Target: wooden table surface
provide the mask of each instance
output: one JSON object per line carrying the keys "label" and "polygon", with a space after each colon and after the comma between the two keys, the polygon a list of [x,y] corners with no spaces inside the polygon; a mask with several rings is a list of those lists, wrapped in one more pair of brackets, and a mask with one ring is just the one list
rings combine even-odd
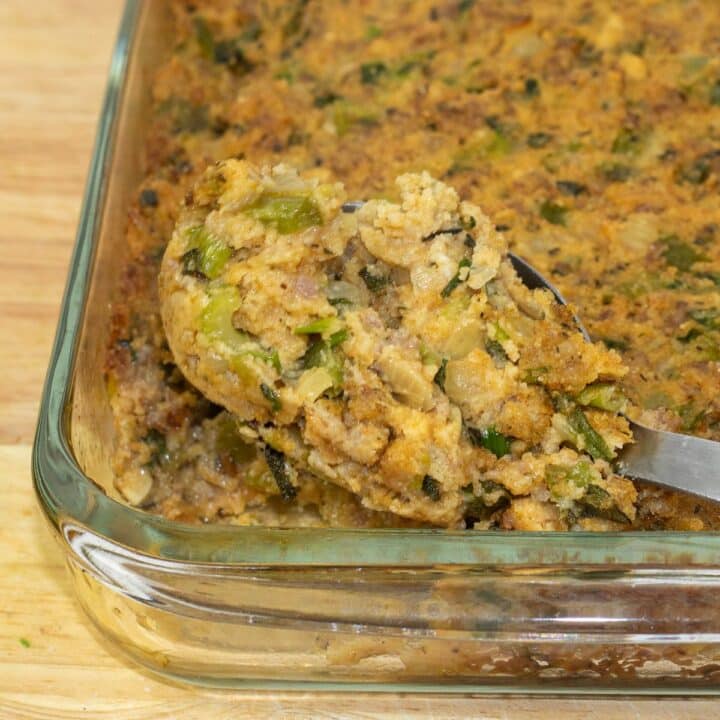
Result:
{"label": "wooden table surface", "polygon": [[0,720],[15,718],[214,718],[541,718],[625,719],[713,718],[720,710],[720,701],[669,699],[470,698],[315,693],[221,692],[182,687],[156,679],[120,658],[83,617],[72,595],[61,555],[36,505],[30,479],[30,452],[40,393],[65,279],[108,64],[123,0],[2,0],[0,7],[0,221],[3,279],[0,290],[0,477],[3,501],[0,528]]}

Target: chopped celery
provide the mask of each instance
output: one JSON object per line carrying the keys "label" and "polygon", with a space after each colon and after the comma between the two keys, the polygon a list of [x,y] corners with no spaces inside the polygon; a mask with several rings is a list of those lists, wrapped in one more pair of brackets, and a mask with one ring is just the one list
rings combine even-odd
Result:
{"label": "chopped celery", "polygon": [[492,426],[482,429],[474,428],[468,426],[467,429],[472,443],[477,446],[483,447],[491,451],[495,456],[499,458],[510,453],[510,441],[506,436],[499,432]]}
{"label": "chopped celery", "polygon": [[212,58],[215,44],[213,35],[207,22],[204,18],[198,16],[194,18],[194,26],[196,39],[202,55],[208,59]]}
{"label": "chopped celery", "polygon": [[540,366],[532,368],[528,368],[523,375],[522,379],[525,383],[534,385],[541,384],[549,372],[549,368],[546,366]]}
{"label": "chopped celery", "polygon": [[446,370],[448,362],[447,358],[443,358],[439,368],[433,377],[433,381],[440,389],[444,391],[445,382],[446,378]]}
{"label": "chopped celery", "polygon": [[269,351],[262,348],[259,345],[254,347],[250,346],[244,350],[242,354],[254,357],[272,366],[278,373],[282,373],[282,367],[277,349],[273,349]]}
{"label": "chopped celery", "polygon": [[254,446],[249,444],[239,435],[236,422],[230,415],[223,413],[219,419],[215,443],[215,450],[218,455],[226,454],[230,456],[235,463],[243,463],[248,462],[254,459],[256,455],[256,451]]}
{"label": "chopped celery", "polygon": [[227,245],[208,232],[204,226],[196,226],[187,230],[187,236],[189,249],[183,256],[183,270],[184,274],[200,275],[210,279],[218,278],[232,254],[232,249]]}
{"label": "chopped celery", "polygon": [[420,359],[423,365],[440,365],[442,362],[442,357],[423,342],[421,342],[419,350]]}
{"label": "chopped celery", "polygon": [[493,323],[495,338],[494,339],[501,343],[510,339],[510,335],[505,330],[498,322]]}
{"label": "chopped celery", "polygon": [[201,316],[201,332],[210,339],[223,342],[236,352],[246,349],[250,341],[247,334],[236,329],[232,323],[232,316],[241,304],[240,294],[237,288],[233,286],[222,286],[213,290],[210,295],[210,299]]}
{"label": "chopped celery", "polygon": [[614,412],[625,412],[627,405],[627,400],[616,385],[607,383],[596,383],[586,387],[575,398],[580,405],[593,407]]}
{"label": "chopped celery", "polygon": [[597,483],[601,480],[600,472],[590,463],[586,461],[580,461],[573,466],[565,465],[548,465],[545,470],[545,479],[552,498],[555,502],[562,503],[568,510],[568,503],[572,501],[583,507],[582,514],[586,516],[593,516],[605,518],[615,522],[628,522],[628,518],[618,508],[615,500],[611,494]]}
{"label": "chopped celery", "polygon": [[335,315],[315,320],[307,324],[297,327],[294,332],[299,335],[319,334],[326,339],[344,330],[344,325]]}
{"label": "chopped celery", "polygon": [[256,201],[245,209],[246,213],[266,225],[274,228],[279,234],[287,234],[299,232],[313,226],[323,225],[323,219],[319,207],[309,196],[279,195],[264,193]]}
{"label": "chopped celery", "polygon": [[233,286],[222,286],[211,290],[210,299],[201,316],[201,332],[212,340],[224,343],[230,350],[237,363],[233,363],[233,369],[237,372],[247,369],[242,364],[241,357],[247,355],[257,358],[268,364],[273,366],[278,373],[282,370],[278,353],[276,349],[265,350],[246,333],[235,328],[232,322],[232,316],[241,303],[240,294],[237,288]]}
{"label": "chopped celery", "polygon": [[573,465],[563,465],[549,464],[545,469],[545,479],[552,498],[556,501],[565,499],[578,500],[585,494],[586,490],[591,483],[600,479],[599,473],[589,461],[582,460]]}

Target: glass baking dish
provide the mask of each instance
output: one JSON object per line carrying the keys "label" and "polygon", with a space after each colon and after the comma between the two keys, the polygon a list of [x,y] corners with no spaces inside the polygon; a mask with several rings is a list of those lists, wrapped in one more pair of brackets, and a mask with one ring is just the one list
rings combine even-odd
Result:
{"label": "glass baking dish", "polygon": [[720,536],[715,533],[559,533],[549,534],[412,530],[333,530],[181,525],[131,508],[118,501],[109,464],[114,430],[100,362],[108,338],[107,310],[116,288],[123,253],[126,206],[140,179],[139,139],[148,116],[150,75],[171,39],[165,4],[128,0],[116,46],[69,277],[41,407],[32,464],[37,495],[63,549],[80,603],[97,626],[132,658],[156,672],[182,680],[219,686],[290,687],[437,692],[717,693],[720,688]]}

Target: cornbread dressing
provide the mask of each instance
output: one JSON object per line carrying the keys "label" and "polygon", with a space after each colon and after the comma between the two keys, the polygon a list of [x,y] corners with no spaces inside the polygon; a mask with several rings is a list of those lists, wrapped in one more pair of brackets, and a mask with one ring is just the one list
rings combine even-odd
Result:
{"label": "cornbread dressing", "polygon": [[[124,292],[114,305],[106,372],[116,423],[118,489],[131,504],[184,521],[371,527],[423,523],[523,529],[709,529],[717,526],[717,510],[690,497],[630,482],[613,474],[607,459],[589,455],[577,427],[591,428],[611,453],[627,440],[627,429],[617,422],[618,398],[628,397],[627,413],[650,425],[720,440],[720,6],[713,2],[571,2],[335,3],[310,1],[289,3],[198,2],[173,4],[178,40],[172,56],[157,72],[153,87],[155,109],[144,151],[146,177],[129,212]],[[160,321],[156,276],[175,225],[188,231],[206,223],[191,215],[218,194],[203,171],[226,157],[238,173],[256,167],[284,182],[295,167],[326,227],[333,222],[328,258],[339,258],[348,245],[355,247],[363,264],[341,261],[330,297],[313,273],[293,274],[281,306],[269,303],[232,320],[256,344],[245,358],[257,380],[245,394],[223,386],[214,396],[180,359],[185,376],[211,399],[200,394],[176,367]],[[404,198],[397,176],[456,189],[462,202],[480,207],[496,226],[489,230],[546,274],[576,307],[594,339],[605,344],[615,365],[598,380],[591,363],[564,364],[564,376],[549,356],[561,340],[558,322],[532,334],[534,347],[512,347],[522,332],[479,312],[474,349],[448,347],[447,327],[467,321],[461,298],[489,297],[483,277],[474,295],[471,275],[492,264],[492,254],[460,271],[461,255],[436,253],[435,266],[459,281],[442,303],[458,314],[450,323],[402,295],[422,281],[406,246],[376,226],[377,215]],[[296,333],[304,321],[281,326],[287,315],[319,318],[338,317],[348,337],[339,346],[344,356],[358,352],[368,313],[376,313],[392,340],[370,364],[380,385],[403,384],[391,406],[422,414],[442,396],[456,415],[464,459],[452,481],[419,452],[399,454],[399,471],[356,482],[361,468],[373,466],[377,445],[394,443],[407,418],[386,425],[387,436],[364,434],[342,445],[337,405],[364,397],[349,413],[368,413],[367,374],[344,371],[341,402],[328,385],[303,411],[303,423],[281,417],[291,406],[277,372],[306,355],[312,342],[329,342],[328,328]],[[176,279],[192,288],[218,281],[210,276],[230,258],[212,243],[220,228],[185,243],[176,258]],[[514,408],[467,379],[506,372],[509,365],[521,375]],[[501,269],[501,285],[522,321],[540,322],[513,296],[527,291]],[[313,391],[330,381],[334,348],[317,348]],[[357,216],[362,243],[338,208],[344,198],[385,200],[368,203]],[[242,217],[265,243],[267,207],[256,196],[254,214]],[[417,353],[412,377],[421,379],[408,400],[407,376],[390,377]],[[233,260],[249,261],[258,248],[232,247]],[[343,282],[355,289],[350,303],[336,303]],[[442,442],[420,434],[417,447],[442,448]],[[405,348],[395,337],[402,332],[424,344]],[[198,328],[182,357],[196,357]],[[267,248],[292,238],[274,229]],[[451,235],[441,239],[457,254],[462,238]],[[210,311],[204,336],[218,336]],[[205,294],[219,308],[229,299]],[[443,388],[431,381],[443,367]],[[232,237],[254,237],[238,226]],[[255,288],[270,291],[258,273]]]}

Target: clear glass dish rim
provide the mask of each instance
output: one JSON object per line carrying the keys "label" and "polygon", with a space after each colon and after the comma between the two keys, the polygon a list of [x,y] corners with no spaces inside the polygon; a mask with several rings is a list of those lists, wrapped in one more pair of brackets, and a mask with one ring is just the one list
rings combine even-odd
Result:
{"label": "clear glass dish rim", "polygon": [[106,192],[106,181],[115,148],[115,132],[136,25],[143,1],[127,0],[113,53],[75,243],[42,398],[32,456],[33,482],[44,512],[57,528],[75,524],[137,553],[160,560],[245,566],[382,566],[405,567],[495,565],[509,566],[608,565],[629,568],[637,566],[711,567],[719,564],[720,532],[549,532],[545,533],[416,529],[377,529],[367,530],[186,525],[131,508],[107,496],[77,465],[69,441],[69,412],[76,358]]}

